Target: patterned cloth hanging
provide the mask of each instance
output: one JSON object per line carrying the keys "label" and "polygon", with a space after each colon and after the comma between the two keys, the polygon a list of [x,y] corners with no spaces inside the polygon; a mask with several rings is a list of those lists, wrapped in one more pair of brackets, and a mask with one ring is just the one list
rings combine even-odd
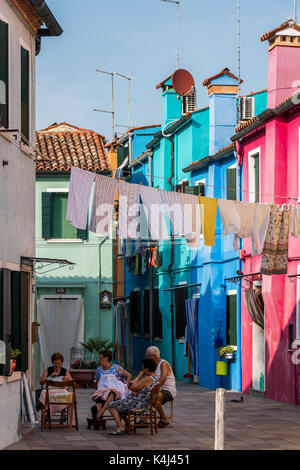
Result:
{"label": "patterned cloth hanging", "polygon": [[269,224],[264,244],[261,268],[261,273],[266,275],[279,274],[287,274],[288,256],[289,228],[290,207],[280,206],[276,204],[272,204],[270,215]]}

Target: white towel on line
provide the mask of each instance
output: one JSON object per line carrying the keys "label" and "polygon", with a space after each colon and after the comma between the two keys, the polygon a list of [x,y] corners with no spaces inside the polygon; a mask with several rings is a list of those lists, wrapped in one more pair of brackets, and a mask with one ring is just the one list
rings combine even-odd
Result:
{"label": "white towel on line", "polygon": [[90,223],[90,230],[95,233],[101,236],[112,236],[112,217],[114,205],[115,196],[118,184],[118,180],[108,177],[101,175],[97,175],[96,178],[92,211]]}
{"label": "white towel on line", "polygon": [[93,183],[96,175],[95,174],[81,169],[76,167],[71,167],[71,173],[69,189],[68,200],[67,214],[66,219],[74,226],[79,229],[86,229],[87,225],[87,218],[90,196]]}

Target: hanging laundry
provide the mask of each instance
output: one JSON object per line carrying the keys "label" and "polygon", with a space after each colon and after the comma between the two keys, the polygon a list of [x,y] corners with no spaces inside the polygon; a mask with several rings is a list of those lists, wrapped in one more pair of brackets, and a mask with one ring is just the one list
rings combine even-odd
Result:
{"label": "hanging laundry", "polygon": [[158,247],[154,247],[152,250],[152,253],[151,266],[156,268],[160,268],[162,265],[162,261],[161,256],[159,252],[159,248]]}
{"label": "hanging laundry", "polygon": [[209,198],[201,196],[199,196],[200,203],[202,224],[204,235],[204,241],[206,246],[214,246],[215,242],[215,231],[217,211],[217,199],[213,198]]}
{"label": "hanging laundry", "polygon": [[139,216],[140,212],[139,201],[140,196],[139,189],[139,185],[123,181],[119,181],[118,190],[119,188],[119,235],[125,238],[129,238],[136,239],[140,237],[140,235],[138,232],[138,227],[140,223]]}
{"label": "hanging laundry", "polygon": [[293,237],[297,238],[300,234],[300,205],[298,204],[292,204],[290,207],[290,231]]}
{"label": "hanging laundry", "polygon": [[151,237],[154,240],[169,240],[169,235],[166,224],[164,214],[161,207],[163,203],[161,194],[161,190],[141,185],[140,188],[140,193],[144,207],[144,211]]}
{"label": "hanging laundry", "polygon": [[222,222],[224,226],[224,231],[225,235],[234,234],[234,238],[233,245],[235,250],[239,249],[238,239],[247,237],[252,235],[253,231],[255,208],[255,203],[250,203],[237,201],[227,200],[218,200],[218,205]]}
{"label": "hanging laundry", "polygon": [[179,193],[173,191],[169,191],[161,190],[161,194],[164,205],[164,210],[169,219],[171,223],[172,230],[172,234],[175,236],[186,235],[190,236],[192,231],[191,226],[188,219],[185,214],[183,205],[180,198]]}
{"label": "hanging laundry", "polygon": [[[263,248],[266,235],[269,223],[271,207],[271,204],[260,203],[256,203],[255,206],[254,224],[251,236],[252,240],[252,256],[257,256],[255,255],[261,254]],[[258,248],[258,242],[257,244],[258,238],[260,243],[260,251]]]}
{"label": "hanging laundry", "polygon": [[90,230],[95,233],[101,236],[110,236],[111,234],[112,218],[115,196],[117,188],[118,182],[117,180],[101,175],[97,175],[96,178],[92,211],[90,225]]}
{"label": "hanging laundry", "polygon": [[76,167],[71,167],[71,173],[69,189],[68,200],[67,214],[66,218],[71,224],[77,228],[82,230],[86,229],[87,225],[87,219],[89,203],[92,186],[96,176],[94,173],[86,171]]}
{"label": "hanging laundry", "polygon": [[263,248],[263,253],[261,267],[261,273],[266,275],[279,274],[287,274],[288,256],[289,226],[290,208],[285,206],[280,206],[276,204],[272,204],[270,214],[270,218],[267,232]]}
{"label": "hanging laundry", "polygon": [[178,195],[184,208],[184,212],[189,221],[191,229],[191,233],[186,236],[187,245],[191,248],[198,248],[199,246],[200,236],[203,232],[202,228],[201,215],[200,205],[198,197],[190,194],[182,193],[178,193]]}

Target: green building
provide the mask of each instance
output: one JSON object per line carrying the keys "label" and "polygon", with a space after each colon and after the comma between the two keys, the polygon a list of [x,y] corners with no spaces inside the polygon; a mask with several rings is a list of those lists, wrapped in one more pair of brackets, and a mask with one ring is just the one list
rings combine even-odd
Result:
{"label": "green building", "polygon": [[[38,341],[36,345],[37,362],[36,376],[40,376],[41,368],[49,365],[51,354],[57,351],[63,352],[65,359],[64,365],[69,367],[71,359],[71,348],[78,347],[80,342],[92,337],[113,340],[113,307],[111,302],[105,305],[101,302],[101,292],[113,293],[113,241],[99,236],[88,230],[88,221],[86,230],[78,230],[66,220],[70,174],[72,165],[99,174],[111,175],[111,166],[104,145],[105,141],[103,136],[91,130],[81,129],[66,123],[56,124],[37,132],[36,139],[36,268],[36,319],[40,324]],[[91,196],[88,220],[91,213],[92,199]]]}

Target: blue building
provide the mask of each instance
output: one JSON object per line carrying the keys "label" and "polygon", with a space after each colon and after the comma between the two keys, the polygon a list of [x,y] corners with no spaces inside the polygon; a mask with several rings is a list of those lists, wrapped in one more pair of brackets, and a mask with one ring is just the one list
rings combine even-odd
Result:
{"label": "blue building", "polygon": [[[220,377],[216,375],[217,350],[213,339],[218,335],[222,337],[224,345],[233,345],[236,349],[236,359],[230,363],[228,376],[222,379],[222,385],[230,389],[241,390],[241,293],[239,287],[225,282],[224,279],[232,277],[241,269],[239,253],[233,250],[233,236],[224,236],[219,214],[217,215],[215,246],[205,247],[203,237],[197,249],[188,248],[185,238],[173,237],[168,241],[158,243],[162,266],[135,276],[135,269],[125,264],[125,291],[134,306],[133,317],[139,319],[132,328],[130,349],[134,368],[139,368],[139,363],[147,346],[152,343],[160,348],[161,356],[172,364],[177,378],[182,380],[187,370],[187,359],[185,347],[186,322],[185,317],[185,299],[199,297],[198,327],[199,343],[199,385],[214,389],[220,385]],[[128,166],[130,171],[129,182],[139,183],[166,190],[226,199],[241,199],[241,169],[237,165],[235,149],[229,138],[234,133],[237,120],[237,109],[238,79],[227,68],[203,82],[209,93],[209,106],[204,108],[187,107],[186,98],[180,97],[172,87],[172,76],[158,84],[156,88],[162,90],[163,113],[161,126],[143,131],[153,135],[151,140],[135,148],[139,139],[138,134],[131,136],[131,158]],[[241,118],[249,119],[266,108],[266,91],[241,97]],[[130,240],[124,243],[125,258],[135,255],[138,246]],[[124,146],[129,145],[129,138],[125,135],[119,140]],[[184,287],[192,284],[202,285],[194,288]]]}

